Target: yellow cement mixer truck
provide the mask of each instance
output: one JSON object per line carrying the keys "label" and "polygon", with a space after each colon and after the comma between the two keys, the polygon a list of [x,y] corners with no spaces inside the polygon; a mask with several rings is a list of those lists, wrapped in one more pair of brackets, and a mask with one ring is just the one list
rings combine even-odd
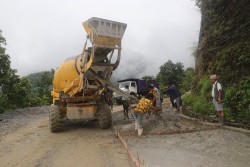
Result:
{"label": "yellow cement mixer truck", "polygon": [[119,89],[113,86],[109,81],[113,70],[115,70],[119,64],[121,56],[121,42],[127,25],[119,22],[93,17],[82,23],[87,35],[86,41],[81,54],[75,57],[68,58],[55,72],[53,82],[53,91],[51,91],[51,95],[53,98],[53,103],[50,109],[49,119],[50,129],[53,133],[62,130],[62,127],[64,120],[79,121],[97,120],[101,128],[110,128],[112,123],[111,111],[108,105],[104,101],[104,95],[107,90],[119,91]]}

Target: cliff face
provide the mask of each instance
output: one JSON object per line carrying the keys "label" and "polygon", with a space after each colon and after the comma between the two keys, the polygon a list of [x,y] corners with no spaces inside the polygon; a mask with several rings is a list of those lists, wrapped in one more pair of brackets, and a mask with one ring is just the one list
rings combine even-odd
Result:
{"label": "cliff face", "polygon": [[226,85],[237,82],[250,76],[250,0],[196,0],[197,3],[201,10],[202,14],[200,35],[197,53],[196,56],[196,67],[197,77],[200,78],[206,74],[215,74],[219,75],[221,81]]}

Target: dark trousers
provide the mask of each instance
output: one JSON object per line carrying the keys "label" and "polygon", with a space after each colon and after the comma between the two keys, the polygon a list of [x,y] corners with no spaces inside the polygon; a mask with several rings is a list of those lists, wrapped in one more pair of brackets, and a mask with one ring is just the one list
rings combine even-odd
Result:
{"label": "dark trousers", "polygon": [[124,112],[124,118],[128,118],[128,114],[129,104],[127,100],[122,100]]}

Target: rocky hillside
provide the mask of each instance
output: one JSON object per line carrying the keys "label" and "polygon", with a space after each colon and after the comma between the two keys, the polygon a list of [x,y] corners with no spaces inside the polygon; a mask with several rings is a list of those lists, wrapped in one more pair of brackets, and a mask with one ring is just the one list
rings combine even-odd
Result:
{"label": "rocky hillside", "polygon": [[196,69],[199,77],[205,74],[209,74],[214,73],[218,74],[225,83],[237,82],[246,77],[250,75],[250,11],[250,1],[246,0],[198,0],[197,3],[201,8],[202,16],[201,26],[198,50],[196,57]]}
{"label": "rocky hillside", "polygon": [[[195,56],[196,58],[196,64],[197,82],[196,91],[199,95],[203,87],[199,85],[202,80],[206,79],[209,86],[208,77],[212,74],[217,74],[221,83],[222,83],[224,90],[224,108],[226,112],[226,115],[242,122],[250,122],[250,11],[250,0],[196,0],[196,4],[200,7],[202,15],[199,42],[197,51]],[[211,88],[205,89],[207,94],[206,98],[208,101],[209,92]],[[203,88],[204,90],[204,83]]]}

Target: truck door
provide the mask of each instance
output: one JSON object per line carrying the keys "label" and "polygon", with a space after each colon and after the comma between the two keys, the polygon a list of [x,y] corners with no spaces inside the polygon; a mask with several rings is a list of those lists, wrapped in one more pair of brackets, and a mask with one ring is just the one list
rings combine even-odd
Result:
{"label": "truck door", "polygon": [[133,93],[137,94],[137,85],[135,81],[132,81],[130,84],[130,95],[133,91]]}

